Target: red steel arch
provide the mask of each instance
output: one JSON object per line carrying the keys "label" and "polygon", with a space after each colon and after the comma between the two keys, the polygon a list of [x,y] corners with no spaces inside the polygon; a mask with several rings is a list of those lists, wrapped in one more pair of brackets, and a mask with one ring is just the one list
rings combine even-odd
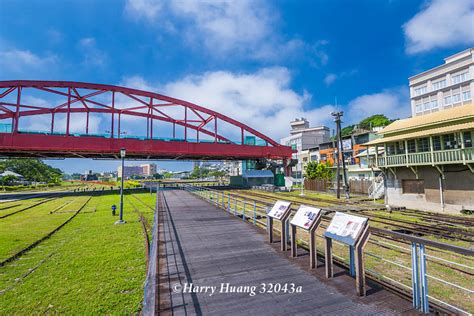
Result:
{"label": "red steel arch", "polygon": [[[192,103],[152,92],[145,91],[119,86],[79,82],[55,81],[14,80],[12,81],[0,81],[0,121],[11,121],[11,130],[0,132],[0,154],[7,156],[74,157],[101,157],[106,158],[115,157],[121,147],[127,148],[127,156],[137,158],[214,159],[254,159],[259,158],[282,159],[291,158],[292,151],[290,147],[280,145],[275,141],[250,127],[227,116]],[[121,136],[121,128],[122,116],[132,116],[146,118],[147,124],[146,138],[132,139]],[[50,116],[50,130],[39,133],[27,133],[19,129],[21,117],[39,117]],[[106,137],[89,134],[89,116],[92,112],[110,116],[110,133]],[[27,90],[34,90],[52,97],[61,97],[65,101],[58,104],[29,104],[22,97]],[[167,140],[154,138],[153,132],[154,120],[173,124],[173,137]],[[71,132],[71,114],[85,113],[85,134],[78,135]],[[219,131],[219,122],[223,122],[240,131],[240,144],[231,141]],[[55,117],[58,113],[66,116],[66,125],[65,132],[61,134],[55,132]],[[245,136],[252,136],[261,141],[263,146],[244,145]],[[184,118],[174,114],[166,113],[169,108],[184,110]],[[176,126],[181,126],[184,130],[184,137],[180,140],[176,139]],[[188,129],[196,132],[196,140],[189,139]],[[200,140],[200,134],[212,138],[212,142]],[[117,97],[126,99],[126,103],[117,104]]]}

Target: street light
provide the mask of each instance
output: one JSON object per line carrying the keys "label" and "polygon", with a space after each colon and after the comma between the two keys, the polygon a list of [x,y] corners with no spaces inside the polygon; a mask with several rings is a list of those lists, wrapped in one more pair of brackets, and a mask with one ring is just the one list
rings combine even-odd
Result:
{"label": "street light", "polygon": [[125,148],[121,148],[120,150],[121,164],[121,178],[120,197],[120,203],[119,220],[114,223],[117,224],[122,224],[126,223],[123,219],[123,197],[124,177],[124,159],[126,155],[126,150]]}

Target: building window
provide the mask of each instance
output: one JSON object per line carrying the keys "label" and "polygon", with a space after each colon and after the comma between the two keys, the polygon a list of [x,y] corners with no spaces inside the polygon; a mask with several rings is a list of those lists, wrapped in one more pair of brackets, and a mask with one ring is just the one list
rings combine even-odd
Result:
{"label": "building window", "polygon": [[461,102],[461,97],[459,93],[458,94],[454,94],[452,97],[452,101],[454,103],[452,104],[457,103]]}
{"label": "building window", "polygon": [[387,155],[394,155],[395,153],[395,145],[393,144],[389,144],[386,146],[387,150]]}
{"label": "building window", "polygon": [[433,149],[436,150],[441,150],[441,140],[440,136],[433,136],[432,141],[433,139]]}
{"label": "building window", "polygon": [[422,111],[422,104],[417,104],[415,109],[416,113],[421,113]]}
{"label": "building window", "polygon": [[427,138],[420,138],[422,139],[418,139],[418,152],[425,152],[429,151],[429,139]]}
{"label": "building window", "polygon": [[430,102],[425,102],[423,105],[423,110],[426,111],[430,110]]}
{"label": "building window", "polygon": [[438,107],[438,102],[437,100],[433,100],[432,102],[431,100],[431,109],[437,109]]}
{"label": "building window", "polygon": [[403,180],[402,181],[402,190],[403,194],[424,194],[424,180],[411,180],[405,179]]}
{"label": "building window", "polygon": [[443,145],[445,150],[448,150],[457,148],[457,143],[454,134],[446,134],[448,135],[443,135]]}
{"label": "building window", "polygon": [[463,101],[466,101],[471,100],[471,95],[470,90],[466,91],[465,91],[461,94],[463,94]]}
{"label": "building window", "polygon": [[399,141],[396,147],[396,154],[405,154],[404,142],[401,141],[400,143]]}
{"label": "building window", "polygon": [[446,79],[445,79],[432,83],[432,90],[436,90],[441,89],[445,87],[446,87]]}
{"label": "building window", "polygon": [[424,87],[416,88],[414,89],[416,97],[417,96],[423,94],[427,92],[427,88],[426,86],[422,86]]}
{"label": "building window", "polygon": [[455,84],[463,82],[467,80],[468,80],[468,72],[463,72],[465,73],[457,74],[452,76],[452,83]]}
{"label": "building window", "polygon": [[452,101],[452,100],[451,96],[448,96],[444,97],[444,105],[447,106],[451,105]]}
{"label": "building window", "polygon": [[415,153],[416,151],[416,144],[415,140],[408,140],[407,143],[407,148],[409,153]]}
{"label": "building window", "polygon": [[467,148],[469,148],[473,147],[472,140],[472,135],[470,131],[468,131],[463,133],[464,145]]}
{"label": "building window", "polygon": [[326,161],[327,159],[327,154],[321,154],[320,157],[321,161]]}

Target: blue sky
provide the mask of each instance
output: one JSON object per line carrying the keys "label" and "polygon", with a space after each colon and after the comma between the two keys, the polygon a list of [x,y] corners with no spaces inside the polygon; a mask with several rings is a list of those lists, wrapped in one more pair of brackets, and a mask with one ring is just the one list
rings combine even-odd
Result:
{"label": "blue sky", "polygon": [[[316,0],[310,1],[264,1],[252,0],[224,1],[157,0],[113,1],[33,1],[0,1],[0,80],[18,79],[69,80],[123,85],[154,91],[203,105],[240,120],[278,140],[289,132],[288,122],[295,117],[307,117],[312,125],[325,124],[332,127],[329,113],[337,107],[345,111],[345,123],[352,123],[372,114],[382,113],[392,118],[409,116],[407,77],[442,63],[443,58],[473,45],[474,0],[434,1],[397,0],[343,1]],[[67,172],[86,170],[92,162],[81,160],[50,161]],[[114,170],[118,162],[94,161],[92,165],[95,170]],[[188,169],[190,164],[158,162],[160,166],[173,169]]]}

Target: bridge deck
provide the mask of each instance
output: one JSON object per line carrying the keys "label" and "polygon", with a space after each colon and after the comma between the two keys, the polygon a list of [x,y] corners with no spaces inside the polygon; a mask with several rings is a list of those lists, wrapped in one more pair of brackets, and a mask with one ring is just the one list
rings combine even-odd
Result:
{"label": "bridge deck", "polygon": [[[166,208],[160,213],[162,223],[160,271],[160,304],[161,314],[188,315],[232,315],[237,314],[258,315],[367,315],[418,314],[412,308],[410,303],[382,289],[368,285],[368,297],[360,298],[355,295],[354,280],[341,270],[336,270],[336,278],[329,280],[325,279],[323,266],[320,261],[318,269],[310,271],[306,267],[309,259],[306,255],[293,261],[277,250],[278,244],[270,245],[263,231],[211,205],[184,191],[165,191]],[[252,296],[246,293],[220,293],[221,284],[228,284],[235,286],[257,286],[257,292],[261,283],[292,283],[302,287],[302,293],[284,294],[269,293]],[[174,288],[183,288],[191,283],[196,286],[216,286],[216,292],[212,295],[208,293],[183,293],[179,291],[172,292]]]}

